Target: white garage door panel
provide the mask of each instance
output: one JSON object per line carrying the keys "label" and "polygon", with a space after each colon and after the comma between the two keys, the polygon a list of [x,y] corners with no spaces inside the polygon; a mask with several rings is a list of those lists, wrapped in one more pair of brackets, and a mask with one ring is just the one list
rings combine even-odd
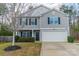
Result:
{"label": "white garage door panel", "polygon": [[52,42],[50,41],[54,42],[56,42],[59,41],[57,42],[67,41],[67,32],[42,32],[42,41],[47,41]]}

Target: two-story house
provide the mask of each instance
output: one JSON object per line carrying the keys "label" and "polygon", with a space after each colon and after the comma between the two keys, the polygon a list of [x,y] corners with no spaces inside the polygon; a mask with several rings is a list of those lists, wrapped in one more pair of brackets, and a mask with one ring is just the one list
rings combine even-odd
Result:
{"label": "two-story house", "polygon": [[62,12],[58,11],[54,9],[51,9],[45,6],[41,5],[40,6],[33,8],[30,10],[29,10],[26,12],[20,15],[22,16],[16,18],[19,19],[17,21],[18,25],[17,26],[17,30],[16,35],[23,37],[33,37],[37,40],[36,41],[38,40],[44,42],[66,42],[67,40],[67,36],[69,36],[69,20],[66,14]]}

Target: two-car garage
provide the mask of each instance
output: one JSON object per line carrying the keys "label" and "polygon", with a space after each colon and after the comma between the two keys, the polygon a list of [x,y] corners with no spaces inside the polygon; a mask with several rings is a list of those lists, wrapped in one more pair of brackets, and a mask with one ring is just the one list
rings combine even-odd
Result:
{"label": "two-car garage", "polygon": [[41,32],[42,36],[41,37],[43,42],[67,42],[67,31],[54,31],[46,30],[45,32],[45,30]]}

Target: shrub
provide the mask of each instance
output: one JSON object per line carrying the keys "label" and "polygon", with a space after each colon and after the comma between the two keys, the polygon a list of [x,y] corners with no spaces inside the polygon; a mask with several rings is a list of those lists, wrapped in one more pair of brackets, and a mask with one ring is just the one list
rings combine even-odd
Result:
{"label": "shrub", "polygon": [[34,42],[36,40],[32,37],[25,38],[26,40],[26,42]]}
{"label": "shrub", "polygon": [[1,26],[0,35],[1,36],[12,36],[13,34],[11,31],[7,30],[4,29],[7,27]]}
{"label": "shrub", "polygon": [[75,40],[75,38],[71,36],[68,36],[68,41],[69,43],[73,43]]}
{"label": "shrub", "polygon": [[19,40],[19,36],[15,36],[15,41],[17,42]]}
{"label": "shrub", "polygon": [[12,36],[13,35],[12,32],[6,31],[0,31],[0,36]]}
{"label": "shrub", "polygon": [[33,37],[29,37],[25,38],[27,37],[22,37],[16,36],[15,39],[16,42],[34,42],[35,40]]}

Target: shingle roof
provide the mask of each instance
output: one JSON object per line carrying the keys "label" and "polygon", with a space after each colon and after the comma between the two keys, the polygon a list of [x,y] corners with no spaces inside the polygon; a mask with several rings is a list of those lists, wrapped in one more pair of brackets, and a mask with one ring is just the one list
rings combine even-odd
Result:
{"label": "shingle roof", "polygon": [[60,11],[53,9],[51,9],[45,6],[41,5],[39,6],[38,6],[32,9],[27,11],[27,12],[21,14],[20,16],[25,17],[37,17],[47,14],[48,12],[55,11],[67,16],[66,14]]}
{"label": "shingle roof", "polygon": [[39,6],[38,6],[32,9],[27,11],[27,12],[21,14],[20,16],[39,16],[51,10],[51,9],[46,7],[46,6],[41,5]]}

